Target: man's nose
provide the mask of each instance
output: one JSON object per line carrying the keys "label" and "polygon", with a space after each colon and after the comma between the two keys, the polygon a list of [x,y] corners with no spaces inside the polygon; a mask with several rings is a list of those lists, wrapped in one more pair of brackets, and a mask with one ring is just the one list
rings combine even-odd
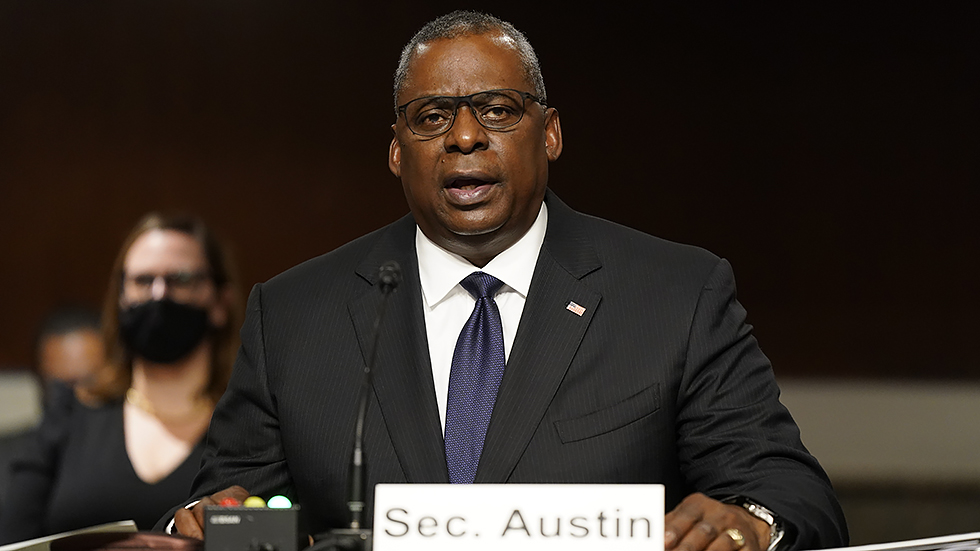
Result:
{"label": "man's nose", "polygon": [[458,107],[453,124],[446,136],[445,146],[447,151],[459,151],[463,153],[469,153],[473,151],[486,148],[488,144],[488,136],[486,130],[480,123],[472,107],[467,104],[462,104]]}

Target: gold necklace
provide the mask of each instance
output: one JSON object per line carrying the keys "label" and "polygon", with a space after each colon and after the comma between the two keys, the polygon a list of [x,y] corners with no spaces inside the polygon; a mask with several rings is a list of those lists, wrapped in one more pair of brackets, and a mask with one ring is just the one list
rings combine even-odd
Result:
{"label": "gold necklace", "polygon": [[139,391],[130,386],[126,393],[126,402],[131,405],[162,421],[169,421],[173,422],[182,421],[187,421],[198,416],[199,412],[204,408],[211,409],[212,404],[210,399],[206,396],[199,396],[190,410],[184,414],[179,416],[161,415],[158,413],[152,403]]}

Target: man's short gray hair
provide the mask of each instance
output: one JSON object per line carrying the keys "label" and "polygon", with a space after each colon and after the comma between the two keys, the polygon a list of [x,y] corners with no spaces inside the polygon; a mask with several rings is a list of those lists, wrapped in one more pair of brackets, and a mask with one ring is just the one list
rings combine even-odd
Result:
{"label": "man's short gray hair", "polygon": [[537,55],[527,38],[510,23],[488,14],[474,11],[457,10],[433,20],[423,26],[403,48],[394,78],[394,100],[397,118],[398,97],[407,79],[408,67],[420,45],[439,39],[452,39],[466,36],[499,33],[512,40],[521,61],[525,75],[534,87],[534,94],[545,104],[547,100],[546,90]]}

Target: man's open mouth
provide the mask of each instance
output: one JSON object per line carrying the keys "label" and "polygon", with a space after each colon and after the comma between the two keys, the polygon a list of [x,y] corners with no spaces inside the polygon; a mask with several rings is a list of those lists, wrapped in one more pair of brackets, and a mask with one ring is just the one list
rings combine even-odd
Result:
{"label": "man's open mouth", "polygon": [[467,206],[479,204],[485,200],[491,194],[496,182],[493,181],[488,178],[476,177],[460,177],[453,178],[446,182],[444,189],[445,194],[449,201],[459,206]]}
{"label": "man's open mouth", "polygon": [[445,187],[449,188],[458,189],[466,191],[471,191],[481,186],[488,185],[493,185],[492,181],[476,178],[455,178],[447,183]]}

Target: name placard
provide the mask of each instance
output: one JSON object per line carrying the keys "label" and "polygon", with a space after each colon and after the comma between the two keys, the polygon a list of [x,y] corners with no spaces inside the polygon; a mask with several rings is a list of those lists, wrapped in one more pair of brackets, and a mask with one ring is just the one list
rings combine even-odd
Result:
{"label": "name placard", "polygon": [[662,485],[605,485],[433,484],[382,484],[375,487],[374,551],[424,550],[428,551],[539,550],[662,550],[664,527],[664,489]]}

